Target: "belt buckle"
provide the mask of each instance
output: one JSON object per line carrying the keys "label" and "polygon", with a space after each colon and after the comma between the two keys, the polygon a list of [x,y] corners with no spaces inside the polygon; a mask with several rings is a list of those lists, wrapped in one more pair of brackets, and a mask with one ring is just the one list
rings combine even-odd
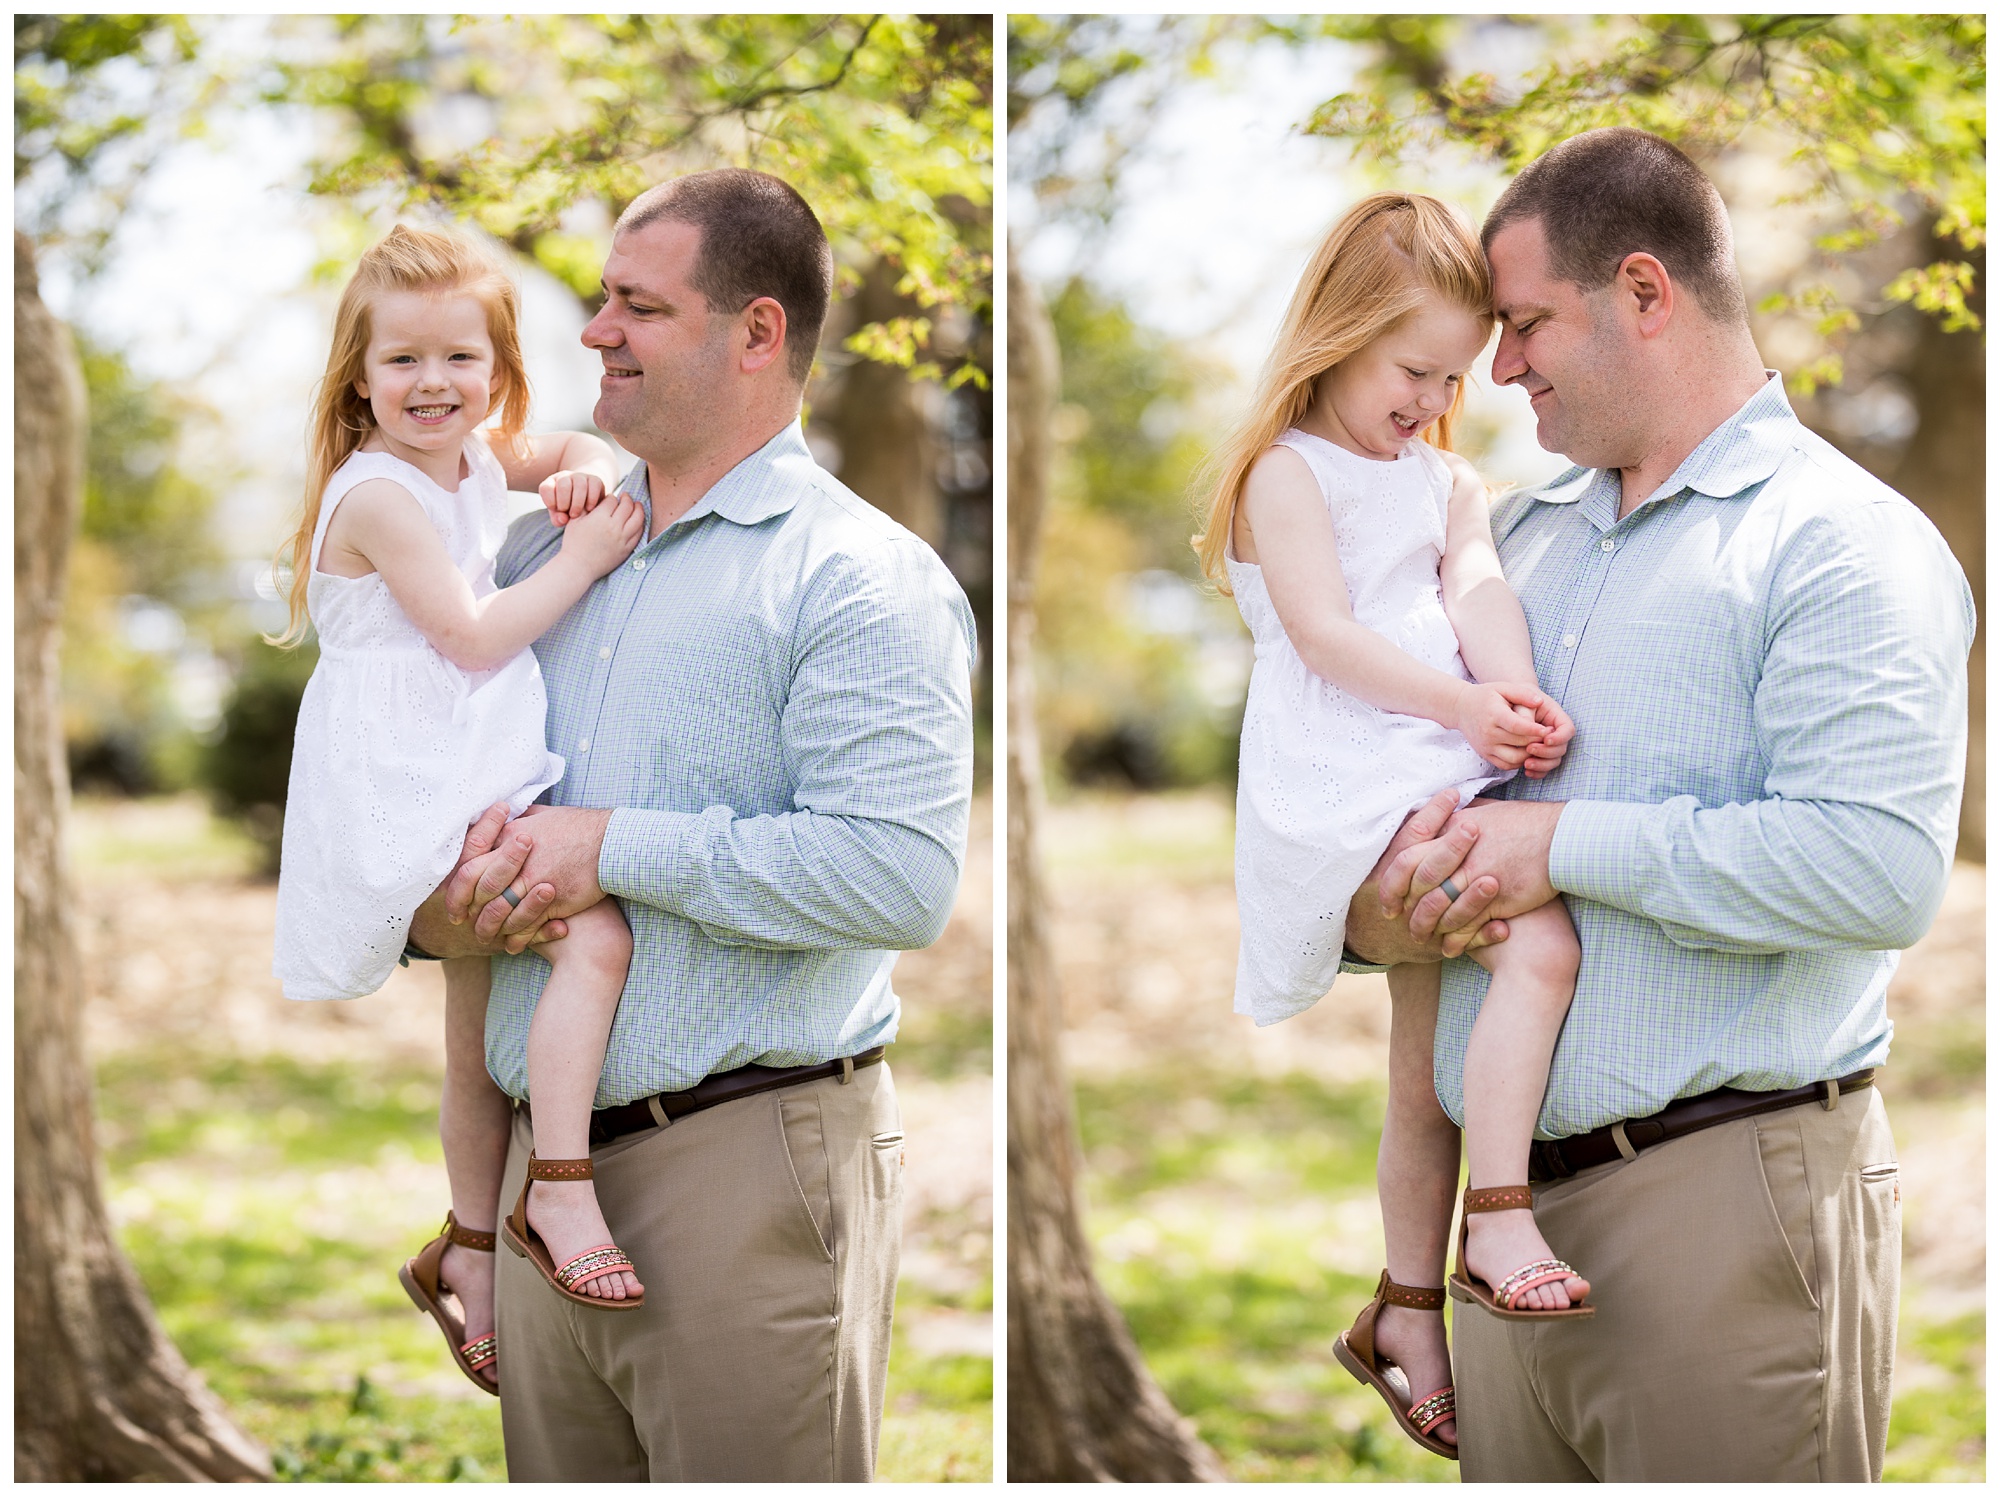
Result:
{"label": "belt buckle", "polygon": [[1532,1140],[1530,1154],[1531,1180],[1538,1171],[1543,1181],[1550,1181],[1568,1178],[1576,1172],[1569,1166],[1560,1146],[1560,1141],[1550,1140]]}

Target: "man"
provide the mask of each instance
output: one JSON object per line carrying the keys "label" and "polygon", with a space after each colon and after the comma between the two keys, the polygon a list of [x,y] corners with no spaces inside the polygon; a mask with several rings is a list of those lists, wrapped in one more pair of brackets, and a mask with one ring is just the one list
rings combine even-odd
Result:
{"label": "man", "polygon": [[[1415,817],[1353,906],[1351,952],[1379,961],[1421,959],[1503,934],[1486,922],[1565,893],[1584,951],[1576,995],[1553,1062],[1535,1149],[1535,1221],[1553,1250],[1591,1280],[1594,1320],[1506,1323],[1463,1305],[1453,1319],[1462,1474],[1473,1480],[1864,1480],[1882,1474],[1896,1316],[1899,1201],[1893,1145],[1873,1076],[1890,1051],[1884,995],[1899,949],[1918,940],[1939,907],[1951,865],[1965,744],[1965,672],[1974,608],[1961,571],[1922,514],[1799,424],[1752,342],[1723,206],[1711,183],[1673,146],[1636,130],[1609,128],[1564,141],[1513,181],[1483,227],[1501,326],[1494,377],[1529,393],[1543,445],[1578,464],[1543,488],[1495,506],[1494,534],[1531,626],[1540,678],[1578,724],[1562,771],[1452,817],[1436,802]],[[1488,979],[1473,962],[1445,965],[1435,1055],[1440,1101],[1461,1119],[1463,1052]]]}
{"label": "man", "polygon": [[[762,173],[726,169],[684,177],[644,193],[620,218],[604,273],[605,306],[582,334],[605,364],[596,423],[642,459],[622,487],[648,508],[646,540],[535,646],[549,690],[549,744],[569,759],[554,808],[536,807],[492,844],[496,820],[475,828],[458,873],[417,915],[412,942],[425,953],[519,952],[605,893],[617,897],[633,930],[634,957],[602,1072],[592,1137],[597,1192],[608,1224],[647,1288],[643,1308],[614,1314],[564,1304],[526,1261],[500,1254],[497,1322],[509,1473],[514,1480],[869,1480],[877,1447],[898,1249],[902,1135],[882,1045],[896,1033],[893,951],[931,943],[946,924],[964,851],[971,779],[970,662],[976,640],[963,595],[931,550],[816,467],[801,436],[800,408],[831,286],[831,256],[816,217],[793,189]],[[502,1088],[527,1104],[525,1038],[547,965],[527,955],[497,957],[486,1033],[489,1069]],[[515,524],[498,558],[497,581],[508,586],[556,554],[561,534],[538,513]],[[518,1108],[501,1200],[512,1205],[534,1140],[530,1106]]]}

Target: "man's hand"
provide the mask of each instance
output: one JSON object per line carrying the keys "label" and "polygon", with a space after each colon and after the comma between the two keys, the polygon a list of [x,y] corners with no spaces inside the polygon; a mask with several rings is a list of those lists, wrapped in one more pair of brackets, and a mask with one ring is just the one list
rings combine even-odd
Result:
{"label": "man's hand", "polygon": [[[442,890],[445,913],[454,924],[466,923],[480,942],[502,942],[509,951],[523,950],[546,920],[574,914],[605,897],[597,881],[597,867],[611,810],[533,806],[509,825],[494,852],[461,863]],[[500,896],[509,888],[526,891],[516,907]]]}
{"label": "man's hand", "polygon": [[530,945],[563,938],[567,929],[565,921],[547,918],[557,890],[546,882],[527,889],[515,914],[522,917],[520,928],[505,939],[481,939],[473,925],[450,914],[446,893],[469,867],[494,881],[489,899],[515,883],[532,848],[532,840],[519,834],[506,835],[508,806],[503,802],[489,808],[468,831],[462,847],[458,868],[417,908],[408,939],[420,951],[442,959],[520,952]]}
{"label": "man's hand", "polygon": [[[1408,911],[1409,935],[1418,942],[1447,939],[1479,919],[1510,917],[1538,907],[1557,897],[1548,874],[1549,851],[1564,802],[1510,802],[1477,800],[1451,817],[1441,836],[1398,849],[1393,842],[1378,878],[1382,910],[1392,915]],[[1463,890],[1456,902],[1439,886],[1448,877]],[[1490,883],[1496,892],[1483,899],[1476,897]],[[1435,799],[1419,816],[1438,805]]]}
{"label": "man's hand", "polygon": [[1415,850],[1419,856],[1408,865],[1414,870],[1428,852],[1434,864],[1442,868],[1431,881],[1431,888],[1460,864],[1479,836],[1477,827],[1469,821],[1450,826],[1457,803],[1456,792],[1444,790],[1410,816],[1392,840],[1370,877],[1351,900],[1346,930],[1346,945],[1354,954],[1374,963],[1428,962],[1461,955],[1467,950],[1504,941],[1509,933],[1504,922],[1485,918],[1500,886],[1491,876],[1469,881],[1456,905],[1438,893],[1439,911],[1449,905],[1453,916],[1449,932],[1441,937],[1429,930],[1420,939],[1389,904],[1382,882],[1388,871]]}

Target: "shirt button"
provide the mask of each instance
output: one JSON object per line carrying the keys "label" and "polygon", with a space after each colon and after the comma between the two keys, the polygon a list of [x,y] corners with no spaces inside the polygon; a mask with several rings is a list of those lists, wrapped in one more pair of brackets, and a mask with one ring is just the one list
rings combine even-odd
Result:
{"label": "shirt button", "polygon": [[579,740],[577,746],[578,752],[588,752],[590,745],[590,741],[588,737],[584,737]]}
{"label": "shirt button", "polygon": [[1574,633],[1564,634],[1561,640],[1562,647],[1567,648],[1574,648],[1577,643],[1578,636]]}
{"label": "shirt button", "polygon": [[642,558],[636,559],[632,562],[632,566],[635,571],[643,571],[646,567],[646,561]]}
{"label": "shirt button", "polygon": [[1616,542],[1610,538],[1606,538],[1600,541],[1600,549],[1605,552],[1613,552],[1616,548]]}
{"label": "shirt button", "polygon": [[598,652],[600,660],[608,660],[611,656],[612,652],[609,646],[602,646]]}

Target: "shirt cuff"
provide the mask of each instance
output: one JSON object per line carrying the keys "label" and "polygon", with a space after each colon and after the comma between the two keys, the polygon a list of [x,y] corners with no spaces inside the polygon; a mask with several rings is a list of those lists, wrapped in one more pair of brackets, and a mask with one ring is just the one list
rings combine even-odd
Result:
{"label": "shirt cuff", "polygon": [[598,868],[598,886],[607,894],[678,912],[696,891],[701,873],[687,851],[701,817],[695,814],[627,808],[614,809],[604,832]]}
{"label": "shirt cuff", "polygon": [[1652,805],[1609,802],[1571,801],[1565,805],[1552,839],[1548,860],[1550,884],[1559,891],[1628,910],[1636,908],[1646,877],[1639,854],[1645,844],[1647,819],[1659,809]]}

